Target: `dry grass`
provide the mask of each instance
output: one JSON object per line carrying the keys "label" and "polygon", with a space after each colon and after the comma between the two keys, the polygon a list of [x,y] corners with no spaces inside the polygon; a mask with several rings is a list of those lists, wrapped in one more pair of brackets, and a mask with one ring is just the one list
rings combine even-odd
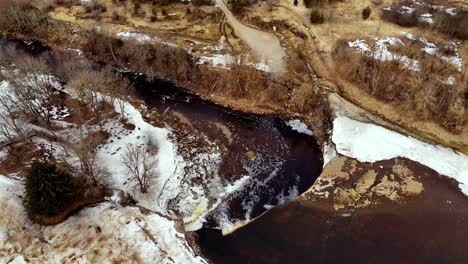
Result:
{"label": "dry grass", "polygon": [[[361,87],[369,94],[396,107],[416,120],[428,120],[439,124],[451,132],[456,133],[461,133],[468,118],[468,101],[466,97],[468,90],[465,74],[459,72],[452,66],[438,58],[416,53],[406,46],[404,51],[418,60],[420,67],[419,71],[410,70],[399,61],[379,61],[348,48],[347,41],[339,41],[334,53],[337,71],[349,80]],[[456,82],[453,86],[446,82],[448,76],[455,76]]]}
{"label": "dry grass", "polygon": [[50,21],[46,11],[35,7],[28,1],[22,0],[18,1],[6,0],[0,0],[0,10],[2,10],[2,14],[0,17],[0,29],[9,33],[16,34],[26,34],[38,37],[43,37],[47,35],[49,29]]}

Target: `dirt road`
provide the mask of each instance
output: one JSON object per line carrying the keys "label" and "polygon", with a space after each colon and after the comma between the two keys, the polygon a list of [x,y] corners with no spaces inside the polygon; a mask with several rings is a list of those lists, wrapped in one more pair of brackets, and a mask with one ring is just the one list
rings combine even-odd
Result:
{"label": "dirt road", "polygon": [[285,72],[285,63],[284,58],[286,54],[282,47],[278,38],[273,34],[255,29],[244,25],[235,17],[227,7],[223,0],[216,0],[217,5],[224,13],[228,22],[233,28],[244,42],[256,53],[256,55],[270,67],[274,73],[280,74]]}

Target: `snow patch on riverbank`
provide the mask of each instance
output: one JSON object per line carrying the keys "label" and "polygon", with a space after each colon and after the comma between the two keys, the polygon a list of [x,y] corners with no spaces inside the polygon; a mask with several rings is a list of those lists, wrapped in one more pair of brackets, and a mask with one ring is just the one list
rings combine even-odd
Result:
{"label": "snow patch on riverbank", "polygon": [[341,154],[358,160],[362,162],[374,162],[399,157],[404,157],[422,164],[435,170],[440,174],[453,178],[459,182],[459,187],[464,193],[468,195],[468,156],[448,148],[436,145],[429,144],[412,137],[403,135],[376,125],[356,121],[344,116],[340,116],[335,119],[333,123],[333,130],[332,141],[335,143],[337,152]]}
{"label": "snow patch on riverbank", "polygon": [[300,120],[298,119],[293,119],[295,120],[290,120],[285,123],[294,130],[300,133],[306,134],[312,136],[313,134],[313,132],[309,129],[307,125]]}

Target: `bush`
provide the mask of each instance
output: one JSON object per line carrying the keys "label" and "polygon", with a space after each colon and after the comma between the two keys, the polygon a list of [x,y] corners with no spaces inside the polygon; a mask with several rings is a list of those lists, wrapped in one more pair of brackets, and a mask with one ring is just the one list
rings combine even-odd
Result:
{"label": "bush", "polygon": [[293,1],[294,6],[297,6],[298,4],[298,0],[294,0],[294,3]]}
{"label": "bush", "polygon": [[105,5],[99,0],[94,0],[90,1],[84,5],[84,12],[87,13],[92,13],[95,15],[100,14],[98,13],[103,13],[107,12],[107,9]]}
{"label": "bush", "polygon": [[235,14],[243,14],[244,10],[244,5],[242,1],[243,0],[231,0],[230,4],[232,12]]}
{"label": "bush", "polygon": [[198,6],[207,5],[211,5],[211,0],[193,0],[191,1],[193,5]]}
{"label": "bush", "polygon": [[322,14],[321,14],[319,10],[315,9],[311,12],[310,19],[311,23],[316,24],[320,24],[324,23],[324,18]]}
{"label": "bush", "polygon": [[135,2],[133,8],[133,14],[139,14],[141,10],[141,4],[139,2]]}
{"label": "bush", "polygon": [[0,16],[0,28],[6,31],[11,33],[32,34],[36,36],[42,37],[47,35],[49,30],[50,22],[47,12],[34,7],[27,2],[19,1],[18,2],[12,1],[2,1],[0,4],[0,10],[2,10],[2,14]]}
{"label": "bush", "polygon": [[362,18],[365,20],[367,20],[369,17],[371,13],[371,8],[368,6],[362,10]]}
{"label": "bush", "polygon": [[27,173],[26,182],[26,192],[25,207],[29,214],[36,215],[54,216],[61,212],[66,207],[73,196],[73,187],[70,175],[67,173],[58,169],[55,165],[44,162],[34,161]]}

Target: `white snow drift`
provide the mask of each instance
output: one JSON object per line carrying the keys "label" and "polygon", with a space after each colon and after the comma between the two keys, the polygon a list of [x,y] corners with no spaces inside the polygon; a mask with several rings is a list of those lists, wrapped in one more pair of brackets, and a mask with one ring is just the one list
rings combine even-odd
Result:
{"label": "white snow drift", "polygon": [[435,170],[440,174],[456,179],[459,183],[459,187],[464,193],[468,195],[468,156],[448,148],[426,143],[409,136],[405,136],[382,127],[353,120],[347,117],[340,116],[335,119],[333,123],[334,128],[333,131],[332,139],[336,146],[337,152],[341,154],[358,160],[362,162],[374,162],[399,157],[404,157],[422,164]]}

